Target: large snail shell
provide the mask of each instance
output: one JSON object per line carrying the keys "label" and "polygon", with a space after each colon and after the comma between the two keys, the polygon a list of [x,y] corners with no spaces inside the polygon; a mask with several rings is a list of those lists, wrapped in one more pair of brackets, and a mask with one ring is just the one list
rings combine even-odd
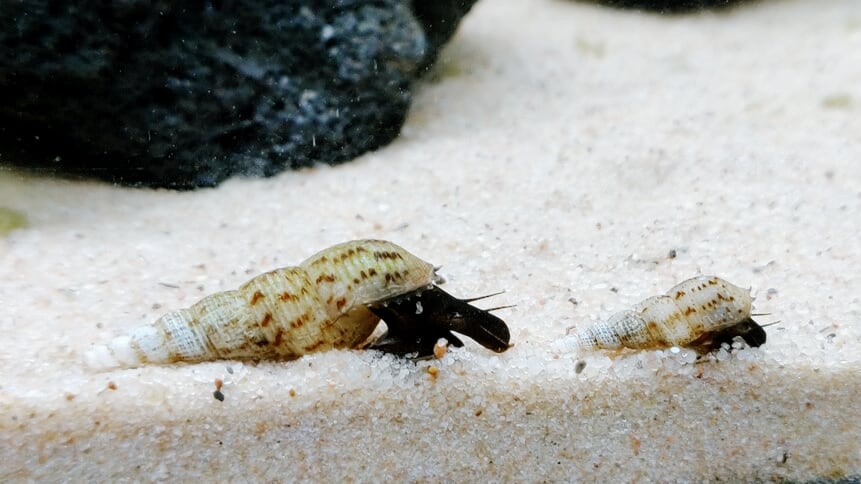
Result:
{"label": "large snail shell", "polygon": [[571,348],[619,350],[625,348],[640,349],[668,348],[673,346],[690,347],[703,353],[719,347],[721,343],[732,341],[733,337],[740,336],[752,346],[759,346],[765,342],[765,330],[750,318],[752,300],[748,291],[715,276],[700,276],[685,281],[675,286],[664,295],[647,298],[628,310],[615,314],[606,321],[574,332],[562,340],[558,346]]}
{"label": "large snail shell", "polygon": [[150,325],[139,328],[87,353],[88,364],[95,367],[134,366],[150,363],[193,362],[218,359],[293,359],[308,353],[335,348],[353,348],[363,343],[371,335],[380,318],[367,309],[368,305],[430,286],[439,280],[432,265],[390,242],[378,240],[358,240],[333,246],[312,256],[296,267],[282,268],[256,276],[238,289],[209,295],[188,308],[166,314]]}

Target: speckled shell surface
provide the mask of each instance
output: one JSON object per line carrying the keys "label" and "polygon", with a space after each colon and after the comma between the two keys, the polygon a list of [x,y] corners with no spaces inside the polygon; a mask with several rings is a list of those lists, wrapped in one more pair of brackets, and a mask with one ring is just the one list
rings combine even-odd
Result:
{"label": "speckled shell surface", "polygon": [[617,313],[605,321],[592,326],[576,330],[561,340],[559,346],[570,348],[616,350],[625,348],[638,349],[666,348],[674,346],[687,346],[708,333],[714,333],[739,323],[750,317],[752,300],[748,291],[715,276],[700,276],[685,281],[673,287],[664,295],[647,298],[628,310]]}
{"label": "speckled shell surface", "polygon": [[416,290],[439,281],[433,266],[393,243],[379,240],[357,240],[333,246],[309,257],[298,266],[278,269],[256,276],[237,289],[209,295],[188,308],[167,313],[151,325],[138,328],[88,352],[85,358],[91,367],[137,366],[150,363],[196,362],[219,359],[293,359],[308,353],[336,348],[351,348],[360,345],[371,335],[380,319],[367,309],[367,305]]}

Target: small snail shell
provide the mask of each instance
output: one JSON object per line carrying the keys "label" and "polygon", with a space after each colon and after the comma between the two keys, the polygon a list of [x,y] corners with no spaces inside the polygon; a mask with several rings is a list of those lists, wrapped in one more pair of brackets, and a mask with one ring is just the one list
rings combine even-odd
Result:
{"label": "small snail shell", "polygon": [[357,347],[371,335],[379,320],[366,306],[442,282],[433,266],[391,242],[376,240],[358,240],[333,246],[312,256],[296,267],[287,267],[262,274],[248,281],[238,289],[209,295],[190,307],[166,314],[150,325],[139,328],[87,353],[88,364],[95,367],[134,366],[149,363],[194,362],[218,359],[293,359],[308,353],[327,349]]}
{"label": "small snail shell", "polygon": [[619,350],[624,348],[639,349],[667,348],[675,346],[692,348],[703,354],[719,347],[723,343],[731,343],[734,337],[740,336],[751,346],[760,346],[766,342],[765,330],[750,317],[752,299],[748,291],[715,276],[700,276],[685,281],[672,288],[665,295],[648,298],[635,305],[632,309],[615,314],[608,320],[587,328],[577,330],[560,340],[556,347],[570,348]]}

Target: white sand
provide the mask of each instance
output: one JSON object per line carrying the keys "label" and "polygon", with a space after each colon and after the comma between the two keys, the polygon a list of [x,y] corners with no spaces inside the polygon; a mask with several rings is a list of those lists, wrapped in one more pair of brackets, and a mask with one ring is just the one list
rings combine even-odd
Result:
{"label": "white sand", "polygon": [[[263,180],[232,180],[217,189],[186,193],[129,189],[0,173],[0,205],[25,212],[32,226],[0,240],[0,480],[56,479],[357,480],[594,480],[807,479],[861,474],[861,142],[861,9],[857,0],[762,2],[727,13],[664,18],[557,0],[484,0],[471,12],[440,61],[436,77],[421,87],[401,139],[389,147],[337,168],[322,167]],[[327,245],[363,236],[390,239],[443,268],[447,291],[462,297],[507,290],[483,305],[517,304],[498,313],[510,324],[515,347],[499,356],[471,342],[438,361],[415,364],[372,352],[344,351],[319,354],[288,363],[239,364],[234,361],[94,373],[81,365],[85,350],[211,292],[233,288],[263,270],[294,264]],[[575,354],[554,355],[548,348],[570,326],[591,323],[702,272],[751,288],[761,323],[774,322],[766,346],[694,365],[685,351],[586,355],[587,369],[575,375]],[[223,403],[212,398],[216,377],[225,380]]]}

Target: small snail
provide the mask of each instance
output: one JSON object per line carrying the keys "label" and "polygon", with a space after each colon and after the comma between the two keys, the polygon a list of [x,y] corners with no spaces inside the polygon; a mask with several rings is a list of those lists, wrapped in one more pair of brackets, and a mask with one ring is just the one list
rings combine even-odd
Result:
{"label": "small snail", "polygon": [[413,353],[418,357],[432,356],[434,344],[441,337],[463,345],[450,331],[459,331],[498,353],[507,349],[510,335],[506,324],[499,318],[441,290],[435,285],[443,282],[433,266],[393,243],[380,240],[357,240],[336,245],[315,254],[296,267],[282,268],[256,276],[237,289],[209,295],[190,307],[167,313],[152,324],[138,328],[88,352],[85,359],[94,367],[135,366],[150,363],[196,362],[220,359],[263,360],[267,359],[290,360],[309,353],[338,348],[359,348],[367,341],[382,316],[390,327],[388,333],[369,347],[402,355]]}
{"label": "small snail", "polygon": [[615,314],[606,321],[587,328],[574,331],[557,343],[557,347],[618,350],[623,348],[640,349],[670,348],[674,346],[691,348],[703,354],[718,348],[724,343],[731,343],[736,336],[741,337],[749,346],[758,347],[766,342],[766,331],[750,317],[752,299],[748,291],[715,276],[700,276],[685,281],[670,289],[666,295],[647,298],[628,310]]}

